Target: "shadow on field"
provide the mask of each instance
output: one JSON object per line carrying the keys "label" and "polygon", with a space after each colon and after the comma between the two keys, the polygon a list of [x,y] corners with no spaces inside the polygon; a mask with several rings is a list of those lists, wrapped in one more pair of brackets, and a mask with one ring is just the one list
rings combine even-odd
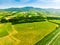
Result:
{"label": "shadow on field", "polygon": [[11,21],[12,25],[18,24],[29,23],[40,22],[44,22],[46,20],[42,20],[40,21],[34,21],[22,22],[12,22]]}
{"label": "shadow on field", "polygon": [[60,20],[60,17],[47,17],[48,20]]}
{"label": "shadow on field", "polygon": [[36,21],[22,21],[18,20],[20,21],[16,20],[18,21],[4,21],[0,22],[1,23],[11,23],[13,25],[18,24],[29,23],[39,22],[43,22],[47,20],[42,20],[38,21],[34,20]]}
{"label": "shadow on field", "polygon": [[49,21],[49,22],[60,25],[60,23],[56,23],[56,22]]}
{"label": "shadow on field", "polygon": [[46,21],[46,18],[45,17],[35,16],[31,17],[25,16],[27,17],[16,17],[10,18],[12,17],[8,18],[4,18],[0,19],[1,24],[2,23],[6,23],[9,22],[13,24],[14,25],[15,24],[28,23],[39,22]]}

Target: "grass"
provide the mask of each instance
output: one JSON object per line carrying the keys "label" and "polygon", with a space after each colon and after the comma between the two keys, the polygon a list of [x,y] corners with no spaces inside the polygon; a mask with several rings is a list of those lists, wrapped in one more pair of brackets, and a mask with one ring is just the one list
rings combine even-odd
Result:
{"label": "grass", "polygon": [[15,30],[19,31],[18,32],[18,33],[13,36],[19,39],[20,40],[21,40],[19,44],[20,45],[33,45],[40,40],[50,33],[56,28],[56,24],[51,23],[46,21],[47,22],[38,22],[30,23],[18,24],[14,25]]}
{"label": "grass", "polygon": [[13,36],[11,35],[13,31],[12,24],[10,23],[4,23],[0,24],[0,45],[15,45],[16,43],[16,41],[15,41]]}
{"label": "grass", "polygon": [[8,35],[8,31],[12,31],[10,30],[11,28],[10,23],[3,23],[1,24],[0,25],[0,37],[4,37],[4,36]]}
{"label": "grass", "polygon": [[56,39],[50,44],[52,45],[60,45],[60,35],[58,35]]}
{"label": "grass", "polygon": [[[47,21],[43,21],[45,22],[39,22],[29,23],[25,23],[13,25],[10,23],[5,23],[1,24],[0,29],[3,33],[0,34],[1,35],[0,40],[0,45],[33,45],[40,40],[53,31],[54,31],[55,27],[56,29],[56,24],[51,23]],[[4,33],[5,35],[3,35]],[[5,34],[5,33],[6,33],[7,34]]]}
{"label": "grass", "polygon": [[56,23],[59,23],[60,25],[60,20],[49,20]]}
{"label": "grass", "polygon": [[36,45],[51,45],[51,42],[53,45],[54,39],[55,41],[57,37],[60,33],[60,28],[59,27],[53,31],[49,34],[43,38],[43,39],[36,43]]}
{"label": "grass", "polygon": [[[38,45],[60,45],[60,27],[59,27],[55,28],[57,29],[53,31],[41,40],[35,44]],[[58,24],[57,26],[59,25],[60,26],[60,20],[50,20],[51,23]]]}

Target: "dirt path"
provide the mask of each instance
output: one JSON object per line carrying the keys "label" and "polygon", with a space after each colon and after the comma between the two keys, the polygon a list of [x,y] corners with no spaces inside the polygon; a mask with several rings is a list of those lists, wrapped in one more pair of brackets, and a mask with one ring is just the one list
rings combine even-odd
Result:
{"label": "dirt path", "polygon": [[13,36],[13,35],[18,33],[14,28],[14,26],[12,26],[12,30],[13,29],[11,33],[9,33],[8,37],[15,41],[16,41],[16,45],[19,45],[17,44],[21,41]]}

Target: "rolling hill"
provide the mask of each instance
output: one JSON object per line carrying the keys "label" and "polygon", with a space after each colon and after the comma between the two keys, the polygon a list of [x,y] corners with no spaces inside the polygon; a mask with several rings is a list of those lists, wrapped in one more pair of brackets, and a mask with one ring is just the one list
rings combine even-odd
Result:
{"label": "rolling hill", "polygon": [[23,7],[21,8],[12,8],[4,9],[0,9],[0,13],[2,11],[7,11],[11,12],[16,11],[22,12],[31,11],[41,12],[45,12],[47,16],[60,16],[60,9],[54,9],[50,8],[46,9],[41,8],[29,7]]}

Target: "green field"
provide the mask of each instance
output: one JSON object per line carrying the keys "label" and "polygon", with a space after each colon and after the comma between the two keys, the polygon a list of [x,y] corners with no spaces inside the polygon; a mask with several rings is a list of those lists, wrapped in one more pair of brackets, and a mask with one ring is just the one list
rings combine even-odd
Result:
{"label": "green field", "polygon": [[[36,44],[37,45],[50,45],[54,44],[56,40],[58,41],[60,40],[57,40],[58,37],[60,33],[60,28],[56,29],[45,37]],[[60,44],[56,42],[57,44],[58,45]],[[53,42],[54,42],[54,43],[53,44]]]}
{"label": "green field", "polygon": [[50,21],[60,24],[60,20],[50,20]]}
{"label": "green field", "polygon": [[12,31],[12,27],[11,23],[4,23],[0,24],[0,37],[3,37],[7,35]]}
{"label": "green field", "polygon": [[50,45],[60,45],[60,33],[57,37]]}
{"label": "green field", "polygon": [[59,21],[60,18],[56,17],[49,17],[45,16],[48,15],[42,11],[42,12],[36,11],[32,11],[18,12],[20,11],[13,12],[15,11],[11,12],[8,11],[4,12],[0,12],[0,45],[59,45],[60,43],[60,39],[59,41],[60,37],[59,35],[60,33],[60,19]]}
{"label": "green field", "polygon": [[1,32],[4,32],[0,34],[2,35],[0,37],[1,37],[0,40],[0,45],[33,45],[38,42],[38,41],[42,39],[47,35],[53,31],[55,30],[57,24],[53,24],[53,23],[46,21],[42,21],[44,22],[39,22],[27,23],[17,24],[13,25],[10,23],[2,23],[1,25],[1,29],[0,27]]}

